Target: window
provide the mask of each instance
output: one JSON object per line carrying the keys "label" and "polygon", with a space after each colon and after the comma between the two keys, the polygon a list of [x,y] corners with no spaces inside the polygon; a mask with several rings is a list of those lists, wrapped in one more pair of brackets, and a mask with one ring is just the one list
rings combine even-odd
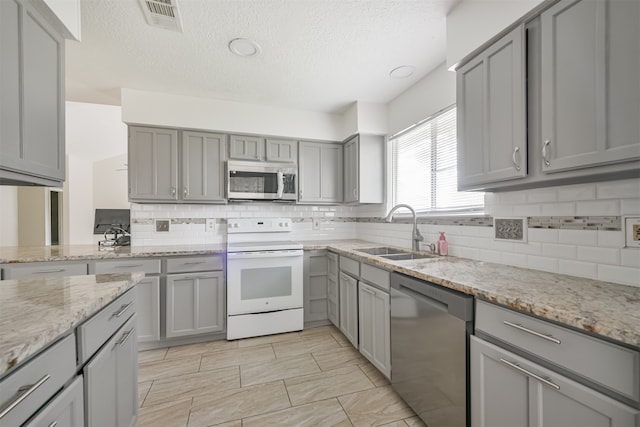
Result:
{"label": "window", "polygon": [[482,209],[484,202],[484,192],[457,192],[456,123],[456,110],[455,105],[391,138],[393,170],[393,204],[402,203],[410,204],[417,211],[427,212]]}

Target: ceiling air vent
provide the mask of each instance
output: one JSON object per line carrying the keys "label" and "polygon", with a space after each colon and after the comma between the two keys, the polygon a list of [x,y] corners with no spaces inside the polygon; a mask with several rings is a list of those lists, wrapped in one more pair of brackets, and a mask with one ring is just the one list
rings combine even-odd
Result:
{"label": "ceiling air vent", "polygon": [[146,21],[150,26],[181,32],[183,32],[180,16],[176,0],[139,0],[144,13]]}

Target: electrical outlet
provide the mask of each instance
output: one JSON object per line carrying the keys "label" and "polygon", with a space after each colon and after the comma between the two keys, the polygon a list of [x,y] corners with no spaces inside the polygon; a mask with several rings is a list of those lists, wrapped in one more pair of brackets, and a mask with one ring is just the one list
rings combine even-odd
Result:
{"label": "electrical outlet", "polygon": [[207,218],[205,224],[205,231],[210,232],[211,232],[215,231],[216,227],[216,220],[212,218]]}
{"label": "electrical outlet", "polygon": [[169,232],[170,230],[170,220],[168,219],[156,219],[155,222],[155,228],[156,232]]}
{"label": "electrical outlet", "polygon": [[312,229],[315,230],[319,230],[320,228],[320,220],[317,218],[313,218],[312,223]]}
{"label": "electrical outlet", "polygon": [[628,217],[624,218],[625,224],[625,242],[627,247],[631,247],[640,248],[640,215],[635,217]]}

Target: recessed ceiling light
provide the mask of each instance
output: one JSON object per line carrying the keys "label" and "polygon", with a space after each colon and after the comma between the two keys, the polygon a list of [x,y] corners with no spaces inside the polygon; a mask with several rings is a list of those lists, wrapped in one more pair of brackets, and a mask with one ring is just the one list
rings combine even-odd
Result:
{"label": "recessed ceiling light", "polygon": [[259,45],[255,42],[251,40],[242,38],[237,38],[230,41],[228,46],[230,51],[235,54],[239,56],[247,57],[254,56],[260,53],[261,50]]}
{"label": "recessed ceiling light", "polygon": [[398,79],[406,78],[410,76],[414,73],[415,69],[415,67],[410,65],[404,65],[391,70],[389,74],[391,76],[390,77]]}

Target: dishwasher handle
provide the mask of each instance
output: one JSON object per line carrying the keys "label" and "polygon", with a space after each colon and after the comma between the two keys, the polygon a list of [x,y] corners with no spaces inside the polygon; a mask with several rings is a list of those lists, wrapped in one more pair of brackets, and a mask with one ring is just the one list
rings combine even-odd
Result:
{"label": "dishwasher handle", "polygon": [[391,275],[391,288],[401,292],[411,293],[411,296],[418,297],[423,301],[428,300],[431,305],[435,305],[449,314],[459,318],[465,321],[473,321],[473,297],[464,293],[452,290],[443,286],[424,281],[398,273],[394,272]]}

